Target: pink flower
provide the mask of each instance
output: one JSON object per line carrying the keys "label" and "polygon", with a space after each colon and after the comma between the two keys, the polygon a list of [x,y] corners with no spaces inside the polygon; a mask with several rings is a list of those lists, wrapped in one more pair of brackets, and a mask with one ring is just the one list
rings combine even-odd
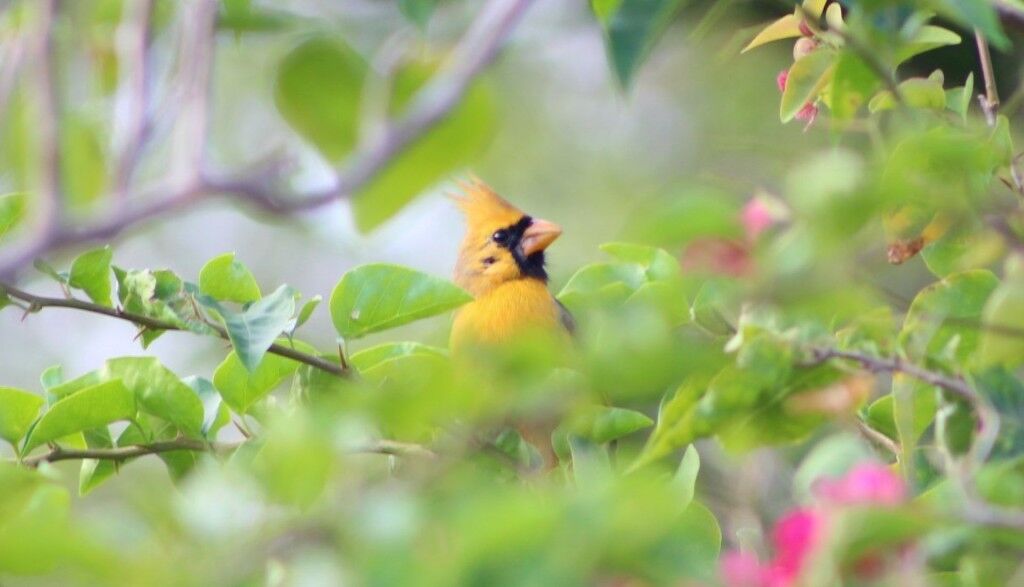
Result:
{"label": "pink flower", "polygon": [[809,101],[795,116],[796,120],[805,121],[807,122],[807,129],[814,122],[818,113],[818,107]]}
{"label": "pink flower", "polygon": [[781,70],[776,79],[777,85],[780,92],[784,92],[788,78],[788,70]]}
{"label": "pink flower", "polygon": [[903,480],[886,466],[876,463],[862,463],[855,466],[842,477],[838,479],[821,479],[814,485],[814,492],[817,497],[831,503],[839,505],[876,504],[889,506],[898,505],[906,499],[907,491]]}
{"label": "pink flower", "polygon": [[741,220],[748,238],[753,241],[764,231],[770,227],[775,221],[771,211],[762,199],[755,197],[748,201],[741,211]]}
{"label": "pink flower", "polygon": [[[721,559],[721,575],[726,587],[793,587],[797,585],[815,548],[825,540],[831,506],[868,505],[895,506],[907,500],[907,489],[901,478],[884,465],[872,462],[856,464],[842,477],[830,479],[819,479],[812,489],[817,502],[810,507],[791,510],[776,522],[771,534],[774,557],[763,564],[753,555],[734,551],[726,553]],[[879,554],[868,554],[855,564],[855,573],[862,578],[876,576],[884,571],[885,559]]]}
{"label": "pink flower", "polygon": [[772,586],[782,586],[792,584],[800,574],[810,554],[822,533],[824,521],[817,512],[807,509],[798,509],[790,512],[776,522],[772,534],[772,538],[776,552],[772,567]]}
{"label": "pink flower", "polygon": [[789,219],[789,211],[785,204],[776,197],[764,192],[759,192],[745,204],[740,214],[740,220],[743,226],[747,237],[749,241],[755,241],[763,232],[776,223]]}
{"label": "pink flower", "polygon": [[720,572],[724,582],[729,587],[765,587],[769,578],[769,569],[763,567],[758,559],[754,554],[740,551],[730,551],[723,555],[720,562]]}

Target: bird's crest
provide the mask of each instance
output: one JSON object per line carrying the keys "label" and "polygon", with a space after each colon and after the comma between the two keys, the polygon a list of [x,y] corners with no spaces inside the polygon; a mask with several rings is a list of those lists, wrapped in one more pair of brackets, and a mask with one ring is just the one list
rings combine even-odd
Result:
{"label": "bird's crest", "polygon": [[457,182],[462,194],[449,194],[466,216],[467,224],[471,230],[492,230],[514,224],[523,217],[524,213],[501,197],[492,189],[475,176],[466,181]]}

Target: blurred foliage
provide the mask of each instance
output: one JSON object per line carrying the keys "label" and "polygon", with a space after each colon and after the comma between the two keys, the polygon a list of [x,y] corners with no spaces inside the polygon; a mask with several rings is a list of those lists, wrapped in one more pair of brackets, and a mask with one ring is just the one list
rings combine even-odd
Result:
{"label": "blurred foliage", "polygon": [[[169,330],[222,342],[214,369],[176,372],[152,355],[109,357],[85,373],[67,378],[59,365],[45,370],[36,389],[0,388],[0,584],[244,585],[675,585],[732,583],[718,568],[723,549],[763,554],[787,539],[764,535],[782,509],[809,504],[821,479],[838,478],[866,460],[883,463],[907,484],[907,500],[837,510],[831,530],[788,583],[756,578],[742,585],[851,584],[1004,585],[1021,578],[1024,537],[1024,203],[1015,112],[986,102],[992,79],[933,67],[921,73],[919,56],[968,44],[975,30],[996,49],[1013,53],[1021,40],[996,11],[1024,11],[1016,0],[805,2],[798,6],[662,0],[594,0],[574,8],[605,45],[609,80],[627,101],[658,64],[659,47],[684,40],[723,83],[695,89],[715,116],[693,122],[707,138],[680,177],[643,183],[631,167],[595,153],[600,146],[530,143],[500,152],[502,132],[538,133],[541,82],[503,84],[486,75],[470,83],[456,108],[350,195],[354,228],[373,232],[427,190],[481,161],[513,179],[528,159],[552,157],[559,148],[584,151],[605,189],[593,195],[558,190],[576,169],[556,168],[545,189],[617,230],[580,236],[605,241],[551,290],[579,323],[572,349],[543,333],[457,358],[427,342],[402,340],[395,328],[455,310],[472,297],[447,279],[405,266],[376,261],[338,275],[328,300],[263,280],[243,262],[246,252],[215,255],[196,274],[118,265],[118,247],[98,246],[69,260],[35,263],[64,297],[40,299],[0,282],[0,310],[29,314],[62,305],[135,322],[142,351]],[[265,80],[278,121],[319,165],[338,165],[377,136],[382,119],[402,118],[447,65],[451,36],[475,2],[395,0],[389,25],[350,35],[330,15],[279,3],[226,0],[218,3],[216,52],[265,41],[278,57]],[[70,226],[119,205],[111,135],[118,126],[117,93],[125,84],[117,31],[131,12],[117,0],[62,2],[54,25],[60,79],[99,97],[59,100],[58,191]],[[40,231],[40,119],[46,111],[27,74],[0,88],[5,121],[0,137],[0,246]],[[0,47],[35,33],[42,2],[0,3]],[[153,46],[170,58],[184,17],[178,4],[157,0],[148,19]],[[743,52],[780,41],[793,47],[771,93],[777,60]],[[540,41],[526,34],[508,49],[515,55],[541,54]],[[732,83],[743,62],[763,70],[754,87]],[[333,344],[313,344],[307,324],[333,325]],[[801,121],[806,134],[776,129],[775,99],[780,122]],[[673,108],[681,90],[671,86],[658,95]],[[149,165],[162,167],[167,153],[154,149]]]}

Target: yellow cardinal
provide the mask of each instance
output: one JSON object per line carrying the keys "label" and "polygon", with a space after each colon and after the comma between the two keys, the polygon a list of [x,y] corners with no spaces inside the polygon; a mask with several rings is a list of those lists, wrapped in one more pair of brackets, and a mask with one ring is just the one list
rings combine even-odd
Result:
{"label": "yellow cardinal", "polygon": [[462,185],[464,195],[455,199],[466,216],[467,228],[460,250],[454,277],[456,282],[474,296],[475,300],[461,308],[455,318],[450,342],[453,353],[473,344],[499,344],[513,340],[516,335],[530,329],[555,329],[565,332],[572,330],[572,315],[548,292],[544,250],[562,233],[557,224],[526,215],[477,179]]}

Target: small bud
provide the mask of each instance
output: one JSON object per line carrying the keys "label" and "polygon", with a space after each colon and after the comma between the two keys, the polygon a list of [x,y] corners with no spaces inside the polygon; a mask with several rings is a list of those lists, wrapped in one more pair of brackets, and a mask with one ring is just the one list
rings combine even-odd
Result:
{"label": "small bud", "polygon": [[794,60],[798,60],[812,52],[818,47],[818,43],[813,38],[802,37],[795,42],[793,50],[793,56]]}
{"label": "small bud", "polygon": [[813,32],[805,21],[801,20],[799,24],[799,30],[801,34],[805,37],[812,37],[814,33]]}
{"label": "small bud", "polygon": [[780,92],[784,92],[788,78],[788,70],[781,70],[777,76],[776,81]]}
{"label": "small bud", "polygon": [[803,121],[807,123],[805,128],[809,128],[815,120],[818,113],[818,107],[809,101],[795,116],[796,120]]}

